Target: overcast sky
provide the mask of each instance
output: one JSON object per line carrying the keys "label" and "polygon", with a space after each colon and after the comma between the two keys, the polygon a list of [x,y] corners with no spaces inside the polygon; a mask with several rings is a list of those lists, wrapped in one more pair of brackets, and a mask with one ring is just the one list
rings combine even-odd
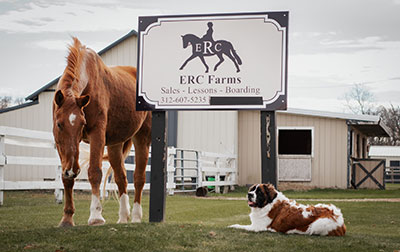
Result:
{"label": "overcast sky", "polygon": [[26,0],[0,0],[0,96],[7,95],[26,97],[57,77],[61,74],[66,64],[67,45],[71,42],[71,36],[77,36],[84,44],[98,51],[120,38],[133,29],[137,31],[137,17],[141,15],[196,14],[242,12],[289,11],[288,107],[345,112],[343,96],[355,83],[363,83],[374,94],[377,105],[400,104],[400,0],[262,0],[258,1],[228,0],[140,0],[128,1],[108,0],[104,1],[90,0],[63,1],[55,0],[30,1]]}

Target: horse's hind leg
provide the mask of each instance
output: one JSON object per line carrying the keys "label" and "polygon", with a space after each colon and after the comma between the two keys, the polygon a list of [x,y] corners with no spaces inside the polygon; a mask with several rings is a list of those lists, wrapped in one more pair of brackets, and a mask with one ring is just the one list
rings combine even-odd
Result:
{"label": "horse's hind leg", "polygon": [[237,72],[240,72],[240,69],[238,63],[237,63],[235,58],[234,57],[231,53],[230,51],[224,53],[231,59],[235,66],[237,70]]}
{"label": "horse's hind leg", "polygon": [[224,59],[222,54],[217,54],[218,57],[220,61],[215,65],[214,70],[215,71],[216,71],[220,64],[221,65],[224,61]]}
{"label": "horse's hind leg", "polygon": [[142,216],[142,209],[141,205],[142,193],[146,178],[146,168],[148,161],[149,152],[149,148],[151,141],[151,116],[147,116],[150,120],[146,120],[143,125],[139,132],[134,136],[133,140],[135,148],[135,163],[136,165],[134,175],[134,183],[135,191],[134,204],[132,210],[132,222],[141,222]]}
{"label": "horse's hind leg", "polygon": [[124,160],[126,155],[129,151],[132,144],[131,139],[124,144],[117,144],[112,146],[108,146],[108,153],[109,161],[114,171],[114,175],[116,184],[117,184],[119,193],[120,201],[119,218],[118,223],[127,223],[129,218],[130,212],[129,198],[127,192],[127,183],[126,171],[124,165]]}
{"label": "horse's hind leg", "polygon": [[205,56],[199,56],[199,57],[201,61],[205,67],[206,69],[205,73],[208,73],[209,69],[208,65],[207,65],[205,60],[204,57]]}

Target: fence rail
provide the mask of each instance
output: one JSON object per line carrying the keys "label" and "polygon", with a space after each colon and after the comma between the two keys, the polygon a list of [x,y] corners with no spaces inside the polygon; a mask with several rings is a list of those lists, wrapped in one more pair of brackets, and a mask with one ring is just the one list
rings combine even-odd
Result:
{"label": "fence rail", "polygon": [[[4,197],[3,191],[12,190],[29,190],[44,189],[55,190],[56,201],[60,203],[63,199],[62,168],[56,151],[52,133],[10,127],[0,126],[0,205],[3,205]],[[167,183],[166,187],[169,194],[180,192],[194,191],[196,188],[206,186],[214,186],[216,192],[220,192],[222,186],[226,190],[228,186],[232,186],[237,184],[237,180],[236,155],[228,155],[169,147],[168,150]],[[4,170],[9,168],[10,165],[33,166],[44,166],[53,167],[55,171],[55,177],[49,180],[31,181],[6,181],[4,175]],[[16,146],[20,148],[34,148],[40,150],[51,150],[53,154],[49,157],[33,156],[35,157],[13,155],[7,154],[6,145]],[[82,170],[74,185],[74,189],[81,190],[91,190],[90,184],[85,177],[86,173]],[[110,181],[105,184],[106,191],[118,190],[116,184]],[[82,143],[80,155],[88,155],[88,146]],[[135,168],[135,164],[129,163],[125,163],[126,170],[133,172]],[[110,166],[108,162],[103,162],[103,174],[106,174]],[[128,190],[134,190],[134,183],[128,183]],[[129,155],[132,161],[135,154],[133,149]],[[146,183],[144,189],[146,190],[150,189],[150,184]],[[150,172],[150,164],[146,168],[146,173]],[[215,181],[207,181],[208,177],[213,177]],[[104,179],[102,179],[101,189],[104,187]]]}
{"label": "fence rail", "polygon": [[385,170],[385,183],[400,183],[400,167],[396,166],[397,167],[392,166],[394,167],[386,167]]}

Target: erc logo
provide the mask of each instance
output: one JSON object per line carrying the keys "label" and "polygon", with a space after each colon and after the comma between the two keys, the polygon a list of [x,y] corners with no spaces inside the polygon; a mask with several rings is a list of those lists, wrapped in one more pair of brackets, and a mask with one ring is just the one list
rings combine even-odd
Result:
{"label": "erc logo", "polygon": [[209,68],[205,61],[204,56],[218,56],[219,62],[214,66],[214,71],[217,71],[217,69],[224,61],[223,55],[226,55],[234,64],[236,68],[236,72],[240,72],[239,65],[243,65],[241,59],[234,49],[232,44],[228,41],[224,40],[220,40],[214,41],[212,36],[213,30],[213,23],[208,21],[208,29],[205,35],[201,39],[195,35],[191,34],[187,34],[182,36],[183,44],[183,48],[187,48],[190,44],[192,47],[192,54],[183,64],[180,68],[180,70],[183,70],[187,63],[197,57],[199,57],[201,61],[204,65],[206,69],[205,73],[208,73]]}

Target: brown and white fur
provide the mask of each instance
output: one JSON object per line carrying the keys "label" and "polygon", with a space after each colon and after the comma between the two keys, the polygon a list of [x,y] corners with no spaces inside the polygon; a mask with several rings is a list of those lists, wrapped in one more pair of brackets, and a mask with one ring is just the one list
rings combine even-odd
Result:
{"label": "brown and white fur", "polygon": [[275,189],[273,185],[269,184],[255,184],[249,189],[248,196],[248,204],[251,209],[250,217],[251,221],[251,225],[242,225],[236,224],[229,227],[258,232],[263,231],[279,232],[287,234],[297,234],[339,236],[345,235],[346,229],[343,216],[340,209],[331,204],[318,204],[314,206],[300,204],[293,200],[290,200],[280,192]]}

